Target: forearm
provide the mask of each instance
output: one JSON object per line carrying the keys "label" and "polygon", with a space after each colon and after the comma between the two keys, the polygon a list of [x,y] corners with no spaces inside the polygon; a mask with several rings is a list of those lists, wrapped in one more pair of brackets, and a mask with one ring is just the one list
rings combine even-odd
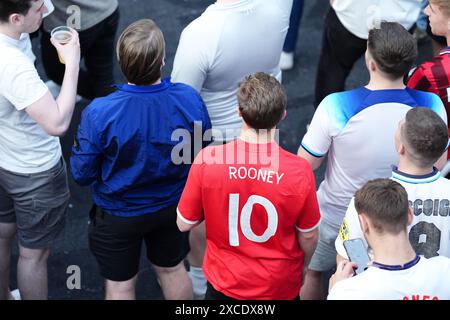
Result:
{"label": "forearm", "polygon": [[74,65],[70,66],[66,65],[65,73],[60,93],[56,100],[57,104],[58,114],[57,123],[57,127],[61,129],[57,131],[65,132],[68,128],[70,124],[76,102],[77,88],[78,83],[79,67],[78,65]]}
{"label": "forearm", "polygon": [[303,261],[303,265],[308,266],[315,251],[317,246],[318,238],[318,230],[316,229],[310,232],[304,233],[297,231],[297,236],[299,245],[301,248],[304,254]]}

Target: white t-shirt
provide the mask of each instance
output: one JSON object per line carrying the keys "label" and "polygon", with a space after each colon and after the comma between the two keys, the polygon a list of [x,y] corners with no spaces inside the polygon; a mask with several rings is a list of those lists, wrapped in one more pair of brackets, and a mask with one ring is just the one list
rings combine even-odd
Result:
{"label": "white t-shirt", "polygon": [[[408,194],[409,202],[414,214],[414,218],[412,224],[408,227],[410,241],[417,253],[428,258],[439,255],[445,256],[450,258],[450,180],[443,178],[437,169],[430,174],[422,176],[414,176],[403,173],[394,168],[391,179],[399,183],[404,187]],[[367,248],[368,247],[358,218],[358,214],[354,205],[354,199],[352,199],[348,208],[335,243],[336,251],[343,257],[347,258],[346,252],[342,242],[351,239],[362,238]]]}
{"label": "white t-shirt", "polygon": [[[238,136],[243,122],[237,113],[237,99],[236,94],[239,83],[248,75],[261,71],[277,77],[281,82],[281,72],[278,65],[285,37],[288,29],[292,0],[243,0],[230,4],[214,4],[208,7],[202,15],[191,23],[183,30],[175,58],[171,81],[185,83],[195,88],[201,95],[207,107],[212,123],[213,129],[219,129],[224,135],[226,129],[235,131],[233,136]],[[222,140],[219,133],[215,138]],[[228,137],[228,141],[234,137]]]}
{"label": "white t-shirt", "polygon": [[328,156],[327,167],[324,180],[320,185],[318,191],[318,197],[322,218],[329,224],[338,229],[341,223],[351,199],[356,191],[368,181],[377,178],[387,178],[391,176],[391,165],[398,163],[398,155],[395,148],[394,137],[399,121],[404,118],[408,110],[418,106],[427,107],[438,113],[445,122],[447,121],[446,111],[439,97],[435,94],[413,90],[408,88],[396,90],[378,90],[372,91],[363,87],[355,90],[331,94],[322,101],[315,113],[308,131],[302,141],[302,147],[312,155],[318,157]]}
{"label": "white t-shirt", "polygon": [[62,154],[60,145],[59,138],[50,136],[26,113],[25,108],[42,98],[48,90],[45,84],[40,78],[34,65],[35,57],[32,52],[30,39],[28,34],[23,34],[19,41],[0,33],[0,167],[8,171],[27,174],[41,172],[49,169],[56,165]]}
{"label": "white t-shirt", "polygon": [[332,5],[340,21],[346,29],[356,36],[362,39],[367,39],[369,31],[382,21],[397,22],[404,26],[408,30],[412,27],[417,20],[421,9],[422,0],[333,0]]}
{"label": "white t-shirt", "polygon": [[429,259],[421,257],[419,261],[412,266],[398,270],[387,270],[372,266],[360,274],[348,279],[337,282],[331,290],[328,296],[328,300],[450,300],[450,259],[443,257],[436,257]]}

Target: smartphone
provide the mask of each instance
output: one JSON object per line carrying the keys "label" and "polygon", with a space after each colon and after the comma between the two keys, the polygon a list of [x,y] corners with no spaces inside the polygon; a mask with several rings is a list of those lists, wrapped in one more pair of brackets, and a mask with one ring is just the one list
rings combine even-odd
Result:
{"label": "smartphone", "polygon": [[366,270],[370,260],[367,250],[362,239],[358,238],[354,239],[343,241],[343,244],[350,261],[356,263],[359,267],[355,270],[355,274],[359,274]]}

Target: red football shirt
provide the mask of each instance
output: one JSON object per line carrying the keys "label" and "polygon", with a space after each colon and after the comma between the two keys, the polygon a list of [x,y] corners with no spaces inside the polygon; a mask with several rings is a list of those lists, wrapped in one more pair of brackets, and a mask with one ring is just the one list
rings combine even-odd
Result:
{"label": "red football shirt", "polygon": [[[413,89],[435,93],[441,98],[446,110],[448,119],[447,123],[449,127],[449,134],[450,132],[450,55],[450,46],[440,52],[440,54],[429,61],[422,64],[415,69],[408,81],[407,86]],[[450,159],[450,152],[447,157]]]}
{"label": "red football shirt", "polygon": [[200,152],[191,168],[188,179],[178,207],[178,215],[184,222],[193,224],[204,219],[206,226],[206,237],[207,245],[203,268],[206,277],[216,290],[235,299],[293,299],[298,295],[301,285],[301,274],[303,262],[303,253],[297,242],[296,228],[302,232],[308,232],[319,226],[320,217],[314,175],[310,166],[305,160],[281,149],[276,143],[264,144],[250,144],[239,139],[226,145],[208,147]]}

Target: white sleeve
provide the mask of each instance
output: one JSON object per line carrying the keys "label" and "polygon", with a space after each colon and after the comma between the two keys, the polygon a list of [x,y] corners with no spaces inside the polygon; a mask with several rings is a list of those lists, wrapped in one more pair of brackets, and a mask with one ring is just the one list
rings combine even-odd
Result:
{"label": "white sleeve", "polygon": [[327,96],[320,104],[317,109],[314,115],[308,130],[303,138],[301,145],[307,152],[314,156],[319,158],[325,156],[328,151],[330,147],[332,142],[333,134],[336,130],[332,126],[332,122],[328,110],[330,107],[332,108],[330,96]]}
{"label": "white sleeve", "polygon": [[207,45],[203,42],[208,38],[202,38],[201,33],[196,25],[196,20],[187,27],[182,32],[176,53],[171,78],[172,76],[172,82],[184,83],[194,88],[198,92],[200,92],[206,79],[209,68],[208,58],[209,54],[205,49]]}
{"label": "white sleeve", "polygon": [[369,246],[366,241],[359,221],[358,214],[355,208],[354,202],[354,198],[352,198],[342,223],[337,237],[335,241],[335,247],[338,254],[344,258],[348,259],[343,243],[344,241],[357,238],[361,238],[363,241],[366,248]]}
{"label": "white sleeve", "polygon": [[18,111],[22,110],[31,105],[43,97],[48,90],[48,89],[44,82],[40,78],[36,69],[30,60],[26,56],[17,54],[18,55],[10,55],[11,59],[8,59],[8,63],[0,65],[0,95],[4,96]]}

